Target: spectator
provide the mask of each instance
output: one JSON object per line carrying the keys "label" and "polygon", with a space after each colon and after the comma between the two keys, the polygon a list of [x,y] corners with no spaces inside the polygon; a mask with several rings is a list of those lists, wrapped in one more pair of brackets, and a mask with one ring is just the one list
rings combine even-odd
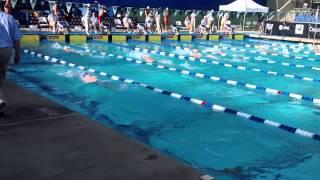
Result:
{"label": "spectator", "polygon": [[232,34],[234,32],[234,28],[232,27],[231,22],[230,20],[227,20],[224,26],[224,29],[223,29],[226,34]]}
{"label": "spectator", "polygon": [[95,33],[97,33],[98,20],[96,16],[95,12],[93,12],[91,18],[91,24],[93,28]]}
{"label": "spectator", "polygon": [[265,16],[263,15],[259,15],[258,18],[258,24],[260,33],[263,34],[264,32],[264,28]]}
{"label": "spectator", "polygon": [[49,14],[47,19],[48,19],[50,29],[51,27],[54,34],[55,33],[57,32],[57,23],[59,19],[58,16],[58,12],[56,11],[52,11],[54,12]]}
{"label": "spectator", "polygon": [[4,8],[5,12],[12,15],[12,8],[13,10],[11,0],[6,0],[6,2],[4,6]]}
{"label": "spectator", "polygon": [[226,24],[227,20],[228,22],[229,14],[227,13],[225,13],[221,20],[220,29],[222,31],[224,31]]}
{"label": "spectator", "polygon": [[117,14],[117,18],[115,19],[114,20],[114,21],[116,28],[120,28],[124,26],[123,25],[121,19],[121,15],[119,14]]}
{"label": "spectator", "polygon": [[107,12],[104,8],[103,10],[99,10],[98,21],[100,32],[103,32],[104,29],[103,20],[104,17]]}
{"label": "spectator", "polygon": [[149,6],[147,6],[144,12],[145,14],[146,19],[147,18],[151,12],[151,10]]}
{"label": "spectator", "polygon": [[195,10],[193,10],[193,12],[191,14],[191,25],[190,32],[194,32],[196,24],[196,18],[197,14]]}
{"label": "spectator", "polygon": [[199,28],[200,28],[200,33],[205,34],[207,32],[208,26],[208,17],[206,16],[205,15],[201,21]]}
{"label": "spectator", "polygon": [[58,7],[58,3],[56,1],[53,6],[53,9],[52,9],[54,13],[57,13],[57,15],[59,11]]}
{"label": "spectator", "polygon": [[7,70],[12,53],[12,48],[14,48],[15,52],[14,64],[18,65],[20,61],[20,40],[21,36],[20,31],[16,22],[14,18],[10,15],[4,12],[0,12],[0,32],[1,36],[0,41],[0,58],[1,56],[0,63],[0,110],[3,114],[6,103],[6,102],[4,94],[4,83]]}
{"label": "spectator", "polygon": [[123,26],[129,31],[130,31],[133,25],[132,26],[132,21],[128,14],[125,14],[125,17],[123,19]]}
{"label": "spectator", "polygon": [[191,29],[191,24],[190,17],[191,16],[187,15],[184,21],[184,26],[185,24],[186,29],[190,31]]}
{"label": "spectator", "polygon": [[164,27],[165,31],[168,31],[169,23],[169,17],[170,13],[169,15],[169,10],[170,9],[166,8],[163,13],[164,21]]}
{"label": "spectator", "polygon": [[161,16],[159,12],[157,11],[155,16],[156,26],[156,31],[157,33],[161,33],[162,32],[161,25]]}
{"label": "spectator", "polygon": [[87,9],[86,9],[84,14],[82,18],[81,19],[82,23],[85,28],[85,31],[87,35],[89,35],[90,23],[90,16],[89,18],[90,14],[90,9],[88,8],[90,8],[88,5]]}
{"label": "spectator", "polygon": [[148,31],[150,32],[154,32],[154,26],[155,22],[154,17],[152,13],[149,13],[148,17],[146,19],[145,25]]}
{"label": "spectator", "polygon": [[210,32],[215,32],[216,28],[215,29],[215,24],[213,14],[212,16],[213,11],[210,11],[210,13],[209,11],[207,15],[208,19],[208,27]]}

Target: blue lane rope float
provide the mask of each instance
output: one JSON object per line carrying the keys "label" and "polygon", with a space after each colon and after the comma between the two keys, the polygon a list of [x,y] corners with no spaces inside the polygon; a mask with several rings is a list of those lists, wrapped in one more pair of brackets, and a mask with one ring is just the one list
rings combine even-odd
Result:
{"label": "blue lane rope float", "polygon": [[[185,75],[202,79],[207,79],[215,82],[219,82],[225,84],[233,86],[237,86],[246,88],[252,90],[257,90],[262,91],[268,94],[276,95],[280,95],[293,98],[294,99],[307,101],[319,106],[320,104],[320,100],[319,98],[315,98],[311,96],[303,95],[295,93],[265,87],[253,84],[246,83],[244,82],[227,79],[220,77],[197,72],[194,72],[187,70],[176,68],[170,67],[155,63],[142,61],[140,60],[135,60],[131,58],[125,58],[124,56],[120,55],[115,57],[118,59],[124,59],[129,62],[132,62],[138,64],[144,64],[153,66],[159,69],[163,69],[174,72],[177,72],[183,75]],[[116,55],[112,54],[106,54],[106,56],[114,57]],[[89,49],[85,49],[89,52],[93,52],[100,53],[96,51],[92,51]],[[121,45],[115,45],[118,46],[127,48],[127,46]],[[141,51],[144,52],[149,52],[147,51]]]}
{"label": "blue lane rope float", "polygon": [[[316,61],[320,61],[319,59],[311,58],[306,58],[302,56],[291,56],[287,54],[280,54],[276,53],[260,52],[256,50],[250,50],[243,48],[228,47],[224,46],[212,45],[214,46],[201,44],[195,44],[198,46],[206,47],[211,48],[218,48],[217,51],[220,47],[220,49],[224,50],[228,50],[228,49],[232,51],[248,52],[254,54],[268,55],[275,56],[281,56],[283,57],[292,59],[297,60],[301,60]],[[180,42],[178,43],[184,44],[188,44],[195,45],[189,42]],[[169,40],[165,40],[169,42],[175,42],[176,44],[176,41]],[[304,54],[310,54],[310,52],[304,52]],[[252,46],[249,45],[245,45],[247,48]],[[251,59],[253,59],[252,57]]]}
{"label": "blue lane rope float", "polygon": [[[257,68],[253,68],[244,66],[240,66],[228,63],[224,63],[214,60],[210,60],[202,58],[197,58],[190,56],[186,56],[184,57],[176,53],[168,53],[163,51],[159,51],[152,49],[140,48],[134,47],[134,51],[146,52],[154,54],[159,54],[159,55],[172,57],[172,54],[174,54],[174,57],[179,59],[180,60],[185,60],[207,64],[219,65],[228,68],[232,68],[244,71],[249,71],[258,72],[269,75],[278,76],[287,78],[294,79],[311,82],[320,83],[320,79],[315,79],[311,77],[306,77],[298,75],[285,73],[281,73],[279,72],[261,69]],[[180,46],[177,46],[176,49],[182,49]],[[190,50],[192,49],[187,48],[182,48],[186,50]]]}
{"label": "blue lane rope float", "polygon": [[32,51],[25,49],[24,53],[28,54],[42,58],[46,61],[54,64],[58,64],[67,67],[75,68],[92,73],[94,73],[102,77],[112,79],[110,80],[119,81],[129,84],[137,85],[152,91],[178,99],[182,100],[205,107],[215,112],[222,112],[240,117],[259,123],[269,126],[277,128],[290,133],[309,138],[320,142],[320,135],[312,132],[286,125],[273,121],[256,116],[243,112],[219,105],[206,101],[186,96],[173,92],[165,90],[152,86],[130,79],[128,79],[111,74],[86,67],[81,65],[77,65],[73,63],[69,63],[63,60],[61,60]]}

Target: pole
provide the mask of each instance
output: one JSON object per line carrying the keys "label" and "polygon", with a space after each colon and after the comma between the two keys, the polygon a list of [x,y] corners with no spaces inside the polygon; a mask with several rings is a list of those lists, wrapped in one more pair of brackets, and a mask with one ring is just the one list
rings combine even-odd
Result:
{"label": "pole", "polygon": [[316,17],[316,18],[315,22],[316,20],[315,25],[314,40],[315,40],[317,31],[318,20],[319,10],[319,5],[317,6]]}
{"label": "pole", "polygon": [[276,0],[276,8],[277,18],[279,22],[279,12],[278,14],[279,6],[279,2],[280,1]]}
{"label": "pole", "polygon": [[244,13],[243,26],[243,33],[245,30],[245,26],[246,16],[246,12]]}

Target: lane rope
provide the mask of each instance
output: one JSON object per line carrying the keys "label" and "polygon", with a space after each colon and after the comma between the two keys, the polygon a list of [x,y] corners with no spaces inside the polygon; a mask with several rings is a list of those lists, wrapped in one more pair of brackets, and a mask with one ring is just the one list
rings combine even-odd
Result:
{"label": "lane rope", "polygon": [[146,89],[165,95],[178,99],[182,100],[205,107],[215,112],[222,112],[244,118],[251,121],[263,124],[269,126],[277,128],[290,133],[309,138],[320,142],[320,135],[315,133],[283,124],[256,116],[243,112],[219,105],[199,99],[194,98],[187,96],[182,95],[177,93],[165,90],[152,86],[130,79],[123,78],[106,72],[100,71],[83,66],[72,63],[69,63],[63,60],[59,60],[58,58],[54,58],[37,52],[28,50],[27,48],[23,50],[24,53],[44,59],[44,61],[64,66],[78,69],[92,73],[94,73],[102,77],[108,78],[115,81],[120,81],[129,84],[137,85]]}
{"label": "lane rope", "polygon": [[[204,73],[194,72],[188,70],[176,68],[171,67],[155,63],[150,62],[146,62],[142,60],[135,60],[131,58],[126,58],[121,55],[116,56],[117,59],[124,59],[129,62],[132,62],[138,64],[144,64],[153,66],[159,69],[162,69],[174,72],[177,72],[181,74],[202,79],[207,79],[216,82],[218,82],[232,86],[236,86],[243,87],[250,90],[257,90],[262,91],[268,94],[275,95],[280,95],[293,98],[293,99],[306,101],[311,102],[315,105],[319,106],[320,104],[320,100],[319,98],[315,98],[311,96],[303,95],[295,93],[280,90],[261,86],[244,82],[227,79],[221,77],[209,75]],[[123,45],[115,44],[111,45],[127,48],[131,49],[130,47]],[[106,54],[106,56],[113,57],[116,55],[109,53],[111,54]],[[93,52],[100,53],[96,51],[92,51],[89,49],[87,49],[88,52]],[[146,51],[142,50],[141,52],[149,52],[146,48]]]}
{"label": "lane rope", "polygon": [[[301,56],[295,56],[287,54],[274,53],[268,52],[261,52],[257,50],[253,50],[245,49],[251,47],[251,45],[245,45],[246,48],[241,48],[229,47],[216,45],[210,46],[212,45],[197,44],[193,44],[189,42],[178,42],[171,40],[165,40],[165,41],[177,43],[182,44],[186,44],[199,46],[211,48],[215,48],[215,50],[228,50],[240,52],[245,52],[253,54],[258,54],[266,56],[267,55],[278,57],[284,57],[291,60],[298,60],[302,61],[304,60],[313,61],[315,62],[320,61],[320,59],[312,58],[308,57],[308,58]],[[302,52],[306,55],[312,54],[310,52],[306,51]],[[276,48],[273,48],[273,49],[278,51],[280,49]],[[257,49],[257,45],[253,47]],[[251,58],[251,57],[249,58],[255,60],[255,58]]]}
{"label": "lane rope", "polygon": [[[180,60],[187,60],[192,62],[196,62],[206,64],[220,65],[226,68],[232,68],[244,71],[249,71],[258,72],[269,75],[278,76],[287,78],[291,79],[295,79],[304,81],[320,83],[320,79],[315,79],[311,77],[306,77],[294,74],[282,73],[274,71],[266,70],[257,68],[253,68],[244,66],[236,65],[229,63],[224,63],[214,60],[210,60],[203,58],[196,58],[191,56],[187,56],[183,57],[182,55],[176,53],[170,53],[163,51],[159,51],[152,49],[148,48],[137,48],[135,45],[134,49],[135,51],[146,52],[154,54],[158,54],[163,56],[172,57],[172,54],[174,54],[173,58],[176,58]],[[186,50],[192,51],[190,50],[192,49],[179,46],[176,46],[175,49],[179,49]],[[168,46],[166,45],[161,45],[164,46]]]}
{"label": "lane rope", "polygon": [[[251,44],[245,44],[239,41],[236,41],[232,40],[231,43],[237,43],[236,46],[244,46],[247,48],[255,48],[258,46],[263,46],[267,48],[269,48],[276,51],[281,50],[290,50],[297,53],[302,52],[306,50],[313,50],[313,48],[312,44],[310,44],[307,46],[302,45],[300,44],[296,45],[292,44],[293,45],[277,44],[272,44],[272,45],[264,43],[258,42],[261,43],[257,45],[257,43]],[[208,45],[207,43],[210,42],[214,43],[209,45],[222,44],[225,46],[225,45],[230,46],[230,42],[229,44],[224,42],[218,41],[212,41],[202,40],[199,39],[194,41],[194,42],[198,42],[200,45],[202,42],[207,44],[204,45]],[[170,41],[172,40],[167,40]]]}

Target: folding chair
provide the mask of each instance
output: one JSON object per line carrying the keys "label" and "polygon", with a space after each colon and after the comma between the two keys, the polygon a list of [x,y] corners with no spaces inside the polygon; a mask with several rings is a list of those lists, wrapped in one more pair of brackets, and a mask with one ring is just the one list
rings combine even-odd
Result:
{"label": "folding chair", "polygon": [[46,17],[38,17],[38,21],[39,19],[38,24],[41,32],[43,30],[41,29],[46,29],[47,32],[49,29],[49,24]]}

